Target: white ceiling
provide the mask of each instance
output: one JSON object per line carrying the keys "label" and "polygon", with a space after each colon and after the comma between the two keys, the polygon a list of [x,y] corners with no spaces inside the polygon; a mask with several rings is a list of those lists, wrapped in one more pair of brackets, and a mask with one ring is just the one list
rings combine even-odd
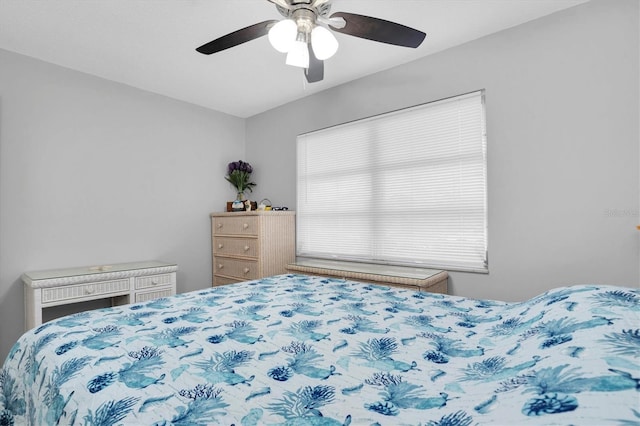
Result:
{"label": "white ceiling", "polygon": [[167,96],[241,117],[247,117],[319,91],[407,62],[584,2],[589,0],[333,0],[332,12],[345,11],[394,21],[426,32],[428,36],[418,49],[392,46],[335,33],[341,45],[336,55],[325,62],[325,79],[320,83],[307,84],[301,69],[285,65],[285,55],[275,51],[264,37],[209,56],[196,53],[195,48],[227,33],[264,20],[281,18],[274,5],[263,0],[0,0],[0,48]]}

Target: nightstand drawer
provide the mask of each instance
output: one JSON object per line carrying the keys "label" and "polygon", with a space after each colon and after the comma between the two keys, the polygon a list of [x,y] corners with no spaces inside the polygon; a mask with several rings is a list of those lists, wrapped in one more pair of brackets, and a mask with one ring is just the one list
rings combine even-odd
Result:
{"label": "nightstand drawer", "polygon": [[89,300],[97,296],[128,294],[130,287],[129,279],[98,282],[49,288],[42,288],[41,304],[52,304],[59,302],[68,301],[72,299],[82,299]]}
{"label": "nightstand drawer", "polygon": [[214,217],[213,230],[214,235],[258,235],[258,218],[254,216],[241,216],[237,217]]}
{"label": "nightstand drawer", "polygon": [[231,258],[218,257],[214,257],[214,270],[216,275],[222,275],[239,278],[245,280],[255,279],[259,277],[258,265],[257,261],[235,259]]}
{"label": "nightstand drawer", "polygon": [[174,274],[168,273],[170,274],[162,274],[149,276],[135,277],[135,289],[137,290],[157,287],[171,285],[174,283]]}
{"label": "nightstand drawer", "polygon": [[165,297],[169,297],[175,294],[172,288],[166,289],[160,289],[156,291],[139,292],[135,294],[135,303],[139,303]]}
{"label": "nightstand drawer", "polygon": [[254,238],[243,238],[221,237],[214,237],[213,248],[215,255],[229,255],[251,257],[257,257],[258,253],[258,240]]}

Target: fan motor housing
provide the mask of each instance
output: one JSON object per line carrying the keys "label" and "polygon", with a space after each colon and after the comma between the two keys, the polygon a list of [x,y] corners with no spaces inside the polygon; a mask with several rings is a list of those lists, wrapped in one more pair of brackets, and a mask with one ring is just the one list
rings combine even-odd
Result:
{"label": "fan motor housing", "polygon": [[278,5],[275,5],[279,13],[286,18],[294,18],[294,13],[299,10],[304,9],[309,11],[315,15],[314,18],[318,16],[326,17],[329,13],[331,8],[330,2],[322,2],[318,4],[319,2],[311,0],[286,0],[291,5],[288,9]]}

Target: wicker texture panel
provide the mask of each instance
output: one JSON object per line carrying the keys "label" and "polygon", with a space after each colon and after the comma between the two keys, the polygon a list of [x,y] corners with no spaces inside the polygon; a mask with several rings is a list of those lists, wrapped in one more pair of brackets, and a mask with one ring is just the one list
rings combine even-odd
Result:
{"label": "wicker texture panel", "polygon": [[42,304],[56,302],[56,301],[90,297],[95,295],[121,294],[129,291],[130,286],[129,279],[102,282],[98,282],[81,285],[68,286],[53,288],[46,288],[42,290]]}
{"label": "wicker texture panel", "polygon": [[295,260],[295,216],[291,215],[286,216],[267,217],[261,217],[261,243],[260,247],[261,267],[261,277],[271,276],[286,273],[286,265]]}

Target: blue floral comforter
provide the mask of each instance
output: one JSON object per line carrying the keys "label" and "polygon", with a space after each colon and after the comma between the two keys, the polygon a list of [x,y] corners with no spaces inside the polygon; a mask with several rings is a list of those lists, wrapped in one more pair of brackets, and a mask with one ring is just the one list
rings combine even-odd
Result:
{"label": "blue floral comforter", "polygon": [[0,424],[129,425],[287,424],[292,425],[420,425],[525,424],[628,425],[640,423],[640,290],[602,286],[577,286],[555,289],[523,303],[477,300],[301,275],[283,275],[259,280],[183,294],[154,301],[77,314],[54,320],[26,333],[13,347],[0,373]]}

